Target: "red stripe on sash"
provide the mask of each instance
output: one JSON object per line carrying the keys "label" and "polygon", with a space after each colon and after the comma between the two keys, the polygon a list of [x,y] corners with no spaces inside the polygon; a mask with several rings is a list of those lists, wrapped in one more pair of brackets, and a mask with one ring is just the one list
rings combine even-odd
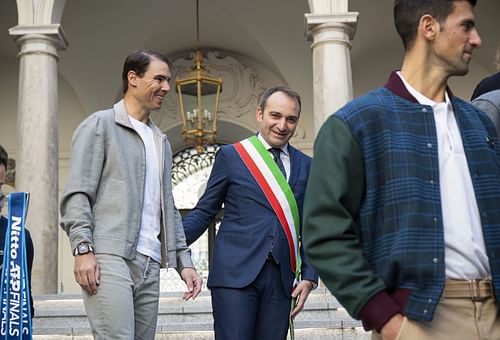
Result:
{"label": "red stripe on sash", "polygon": [[286,234],[289,246],[292,270],[295,274],[296,270],[295,245],[294,246],[293,238],[290,232],[288,223],[280,204],[274,193],[259,169],[251,157],[245,149],[240,143],[233,144],[241,158],[246,165],[250,172],[257,182],[263,191],[270,204],[274,210]]}

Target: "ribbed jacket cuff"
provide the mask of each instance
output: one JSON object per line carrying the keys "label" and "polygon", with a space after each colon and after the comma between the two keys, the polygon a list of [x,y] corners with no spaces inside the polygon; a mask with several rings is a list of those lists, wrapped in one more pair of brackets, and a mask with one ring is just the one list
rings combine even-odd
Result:
{"label": "ribbed jacket cuff", "polygon": [[381,291],[372,297],[368,302],[361,310],[358,316],[363,322],[364,328],[367,330],[374,329],[379,333],[383,326],[395,315],[403,312],[400,306],[386,291]]}

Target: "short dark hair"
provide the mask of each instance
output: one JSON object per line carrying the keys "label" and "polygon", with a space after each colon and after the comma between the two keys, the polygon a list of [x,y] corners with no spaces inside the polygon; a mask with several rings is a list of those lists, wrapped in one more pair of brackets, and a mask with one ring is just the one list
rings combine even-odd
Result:
{"label": "short dark hair", "polygon": [[8,154],[7,152],[1,144],[0,147],[0,165],[2,165],[2,163],[5,167],[6,170],[7,168],[8,158]]}
{"label": "short dark hair", "polygon": [[260,110],[264,111],[267,103],[268,98],[273,94],[277,92],[281,92],[285,94],[290,98],[295,99],[298,103],[299,109],[299,113],[298,111],[299,115],[301,111],[301,98],[299,94],[290,88],[285,86],[276,86],[268,89],[262,92],[259,97],[258,106],[262,109]]}
{"label": "short dark hair", "polygon": [[454,9],[455,2],[462,1],[466,1],[470,3],[473,8],[476,4],[478,0],[395,0],[394,5],[394,21],[397,32],[402,40],[405,51],[411,50],[416,39],[419,22],[422,16],[428,14],[435,18],[438,22],[442,23]]}
{"label": "short dark hair", "polygon": [[171,64],[169,58],[165,55],[160,52],[149,50],[143,49],[141,50],[137,50],[128,55],[124,63],[122,75],[122,79],[123,93],[125,94],[128,89],[128,71],[134,71],[141,78],[147,70],[152,59],[157,59],[166,63],[170,68]]}

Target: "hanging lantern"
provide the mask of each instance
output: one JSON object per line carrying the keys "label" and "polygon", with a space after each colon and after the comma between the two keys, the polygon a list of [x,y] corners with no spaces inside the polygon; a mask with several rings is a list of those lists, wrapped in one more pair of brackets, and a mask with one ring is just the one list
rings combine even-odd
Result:
{"label": "hanging lantern", "polygon": [[209,70],[203,63],[203,57],[200,50],[199,37],[199,8],[198,0],[196,0],[196,17],[197,39],[194,60],[194,65],[188,74],[185,78],[176,77],[176,91],[178,95],[179,107],[182,119],[182,134],[185,141],[194,146],[199,153],[203,152],[206,145],[215,143],[217,131],[217,114],[219,110],[219,102],[222,89],[222,78],[218,78],[211,76]]}

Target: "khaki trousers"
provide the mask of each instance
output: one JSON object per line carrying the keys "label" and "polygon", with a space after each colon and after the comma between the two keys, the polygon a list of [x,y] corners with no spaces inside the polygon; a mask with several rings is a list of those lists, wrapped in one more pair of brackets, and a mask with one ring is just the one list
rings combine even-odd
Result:
{"label": "khaki trousers", "polygon": [[[497,304],[492,297],[484,301],[474,301],[464,298],[442,298],[439,303],[436,309],[433,320],[428,322],[419,322],[411,320],[405,317],[399,333],[396,339],[401,340],[493,340],[500,340],[500,318],[498,315]],[[381,340],[382,338],[379,333],[372,331],[372,340]]]}

